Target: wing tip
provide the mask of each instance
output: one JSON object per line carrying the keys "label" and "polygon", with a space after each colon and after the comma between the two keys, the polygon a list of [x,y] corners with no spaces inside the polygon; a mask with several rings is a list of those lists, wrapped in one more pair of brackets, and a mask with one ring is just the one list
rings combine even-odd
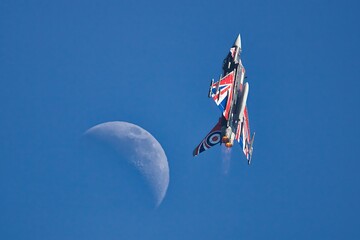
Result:
{"label": "wing tip", "polygon": [[196,157],[198,154],[198,150],[197,152],[198,147],[194,149],[193,152],[193,157]]}

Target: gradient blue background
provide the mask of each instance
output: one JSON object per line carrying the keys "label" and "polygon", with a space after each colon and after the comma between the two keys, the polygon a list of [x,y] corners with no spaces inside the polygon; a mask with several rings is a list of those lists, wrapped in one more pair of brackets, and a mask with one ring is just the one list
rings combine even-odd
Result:
{"label": "gradient blue background", "polygon": [[[359,130],[360,80],[360,21],[358,1],[328,1],[322,0],[286,1],[282,0],[262,1],[161,1],[15,1],[1,0],[0,5],[0,221],[0,239],[359,239],[360,163]],[[239,32],[242,36],[243,52],[242,57],[250,85],[248,104],[251,128],[257,132],[253,164],[249,168],[239,148],[233,148],[229,174],[223,174],[221,148],[217,147],[193,159],[192,150],[215,124],[220,114],[214,103],[206,97],[210,78],[217,78],[221,72],[221,63]],[[147,197],[142,198],[143,187],[138,181],[137,176],[107,154],[90,155],[81,139],[83,131],[97,124],[113,120],[128,121],[143,127],[156,137],[166,152],[170,167],[170,183],[167,195],[158,210],[150,208]],[[123,194],[132,191],[135,196],[128,198]]]}

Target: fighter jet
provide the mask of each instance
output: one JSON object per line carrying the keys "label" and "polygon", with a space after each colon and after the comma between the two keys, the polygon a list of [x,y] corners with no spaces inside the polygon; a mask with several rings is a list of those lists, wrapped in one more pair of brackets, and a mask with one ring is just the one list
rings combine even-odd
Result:
{"label": "fighter jet", "polygon": [[236,140],[239,143],[250,165],[252,157],[255,133],[254,132],[251,138],[248,111],[246,106],[249,90],[249,82],[244,82],[245,78],[245,69],[241,62],[240,55],[242,51],[240,34],[239,34],[225,59],[224,58],[222,69],[222,74],[217,82],[211,81],[208,97],[213,99],[221,111],[221,116],[218,122],[215,126],[206,136],[197,147],[193,150],[193,156],[195,156],[219,143],[224,144],[227,148],[231,148]]}

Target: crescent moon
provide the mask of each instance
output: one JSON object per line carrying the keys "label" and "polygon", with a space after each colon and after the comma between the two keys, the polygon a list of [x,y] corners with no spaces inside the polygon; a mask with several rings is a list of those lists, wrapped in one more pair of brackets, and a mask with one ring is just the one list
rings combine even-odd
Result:
{"label": "crescent moon", "polygon": [[126,152],[128,162],[139,171],[144,178],[150,189],[155,199],[156,207],[159,206],[165,197],[169,182],[169,168],[167,158],[165,153],[159,142],[147,131],[140,127],[131,123],[118,121],[113,122],[108,122],[97,125],[87,130],[84,134],[94,137],[99,140],[106,143],[118,152],[122,153]]}

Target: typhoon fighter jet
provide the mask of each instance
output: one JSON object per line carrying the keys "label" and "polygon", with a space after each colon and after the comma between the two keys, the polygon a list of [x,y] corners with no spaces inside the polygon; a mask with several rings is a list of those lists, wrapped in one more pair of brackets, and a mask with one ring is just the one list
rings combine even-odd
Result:
{"label": "typhoon fighter jet", "polygon": [[242,50],[241,45],[241,38],[239,34],[225,59],[224,58],[222,69],[222,74],[217,82],[211,81],[208,97],[213,99],[221,111],[221,116],[218,122],[197,147],[193,150],[193,157],[219,143],[224,144],[227,148],[231,148],[235,141],[239,143],[250,165],[251,161],[255,134],[254,132],[251,138],[248,111],[246,106],[249,90],[249,86],[248,82],[244,82],[245,78],[245,69],[241,62],[240,55]]}

